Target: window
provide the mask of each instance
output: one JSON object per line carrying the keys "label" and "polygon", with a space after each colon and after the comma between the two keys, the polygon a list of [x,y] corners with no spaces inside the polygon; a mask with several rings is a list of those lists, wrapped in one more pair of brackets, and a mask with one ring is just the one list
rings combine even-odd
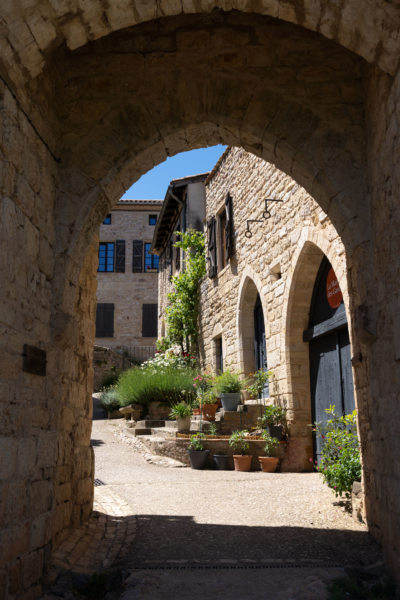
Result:
{"label": "window", "polygon": [[98,303],[96,309],[96,330],[95,337],[114,337],[114,303]]}
{"label": "window", "polygon": [[216,372],[218,373],[222,373],[223,371],[223,350],[222,337],[219,337],[214,340],[215,360]]}
{"label": "window", "polygon": [[157,322],[158,304],[142,304],[142,337],[157,337]]}
{"label": "window", "polygon": [[157,270],[158,273],[159,259],[160,258],[156,255],[150,254],[151,243],[145,243],[144,246],[145,251],[144,268],[144,272],[148,272],[152,270]]}
{"label": "window", "polygon": [[219,270],[223,269],[228,263],[228,259],[232,257],[234,252],[233,243],[233,221],[232,217],[233,211],[232,199],[229,193],[228,193],[225,201],[224,208],[218,216],[218,264]]}
{"label": "window", "polygon": [[99,243],[99,259],[98,272],[114,272],[114,266],[115,244],[112,242],[105,243]]}
{"label": "window", "polygon": [[220,259],[219,264],[221,270],[227,265],[227,258],[226,235],[226,212],[224,211],[218,216],[219,236],[219,243]]}
{"label": "window", "polygon": [[157,215],[149,215],[149,225],[152,226],[156,225],[157,219]]}
{"label": "window", "polygon": [[104,220],[103,223],[105,225],[110,225],[111,223],[111,214],[108,214]]}

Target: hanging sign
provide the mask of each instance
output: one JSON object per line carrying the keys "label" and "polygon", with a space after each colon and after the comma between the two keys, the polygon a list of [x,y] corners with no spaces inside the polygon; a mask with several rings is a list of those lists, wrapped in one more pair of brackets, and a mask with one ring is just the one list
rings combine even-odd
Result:
{"label": "hanging sign", "polygon": [[328,273],[326,283],[326,294],[329,305],[333,308],[338,308],[341,303],[343,299],[343,296],[333,268],[331,268]]}

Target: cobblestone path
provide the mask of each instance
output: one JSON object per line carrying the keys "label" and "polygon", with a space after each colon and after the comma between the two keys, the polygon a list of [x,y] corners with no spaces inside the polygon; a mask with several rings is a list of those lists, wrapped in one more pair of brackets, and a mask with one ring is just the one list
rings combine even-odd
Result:
{"label": "cobblestone path", "polygon": [[83,574],[98,573],[116,565],[123,571],[123,579],[108,596],[125,600],[195,600],[206,597],[222,600],[228,599],[323,600],[326,596],[326,581],[344,575],[344,567],[367,565],[381,561],[380,551],[362,524],[356,523],[336,502],[334,495],[322,482],[318,474],[285,474],[239,473],[228,471],[194,471],[188,468],[169,468],[151,460],[140,444],[134,441],[128,444],[120,432],[120,423],[95,419],[92,434],[96,460],[96,483],[97,512],[76,543],[58,550],[56,566]]}

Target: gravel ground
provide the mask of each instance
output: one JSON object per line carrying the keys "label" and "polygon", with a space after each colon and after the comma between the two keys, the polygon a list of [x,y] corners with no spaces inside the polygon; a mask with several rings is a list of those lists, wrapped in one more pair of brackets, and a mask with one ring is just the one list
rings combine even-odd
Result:
{"label": "gravel ground", "polygon": [[[355,522],[338,503],[331,490],[322,484],[322,479],[317,473],[293,474],[238,473],[233,471],[198,471],[187,468],[176,468],[175,461],[158,461],[138,439],[124,435],[121,422],[97,420],[93,423],[93,441],[96,459],[96,477],[110,487],[130,505],[137,516],[137,535],[129,554],[130,581],[123,600],[145,599],[196,598],[198,589],[217,598],[269,598],[264,590],[280,590],[272,597],[310,600],[324,598],[325,581],[341,573],[344,566],[370,564],[381,560],[380,550],[363,525]],[[248,585],[248,596],[239,588]]]}

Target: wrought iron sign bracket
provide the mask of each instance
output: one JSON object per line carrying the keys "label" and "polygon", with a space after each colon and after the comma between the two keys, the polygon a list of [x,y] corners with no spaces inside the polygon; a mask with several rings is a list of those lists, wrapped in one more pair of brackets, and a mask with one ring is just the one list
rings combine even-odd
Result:
{"label": "wrought iron sign bracket", "polygon": [[248,238],[251,238],[253,235],[251,231],[250,230],[250,223],[261,223],[264,221],[260,220],[247,220],[247,228],[245,232],[245,236]]}
{"label": "wrought iron sign bracket", "polygon": [[[263,218],[264,219],[268,219],[272,216],[268,207],[268,202],[283,202],[283,200],[281,199],[274,199],[268,198],[264,200],[265,204],[265,208],[262,214]],[[254,219],[250,220],[247,220],[247,228],[245,232],[245,236],[250,239],[253,235],[253,234],[250,229],[250,224],[253,223],[260,223],[264,222],[261,220]]]}
{"label": "wrought iron sign bracket", "polygon": [[263,216],[264,219],[268,219],[272,216],[268,207],[268,202],[283,202],[283,200],[281,199],[274,199],[268,198],[264,200],[265,204],[265,209],[262,216]]}

